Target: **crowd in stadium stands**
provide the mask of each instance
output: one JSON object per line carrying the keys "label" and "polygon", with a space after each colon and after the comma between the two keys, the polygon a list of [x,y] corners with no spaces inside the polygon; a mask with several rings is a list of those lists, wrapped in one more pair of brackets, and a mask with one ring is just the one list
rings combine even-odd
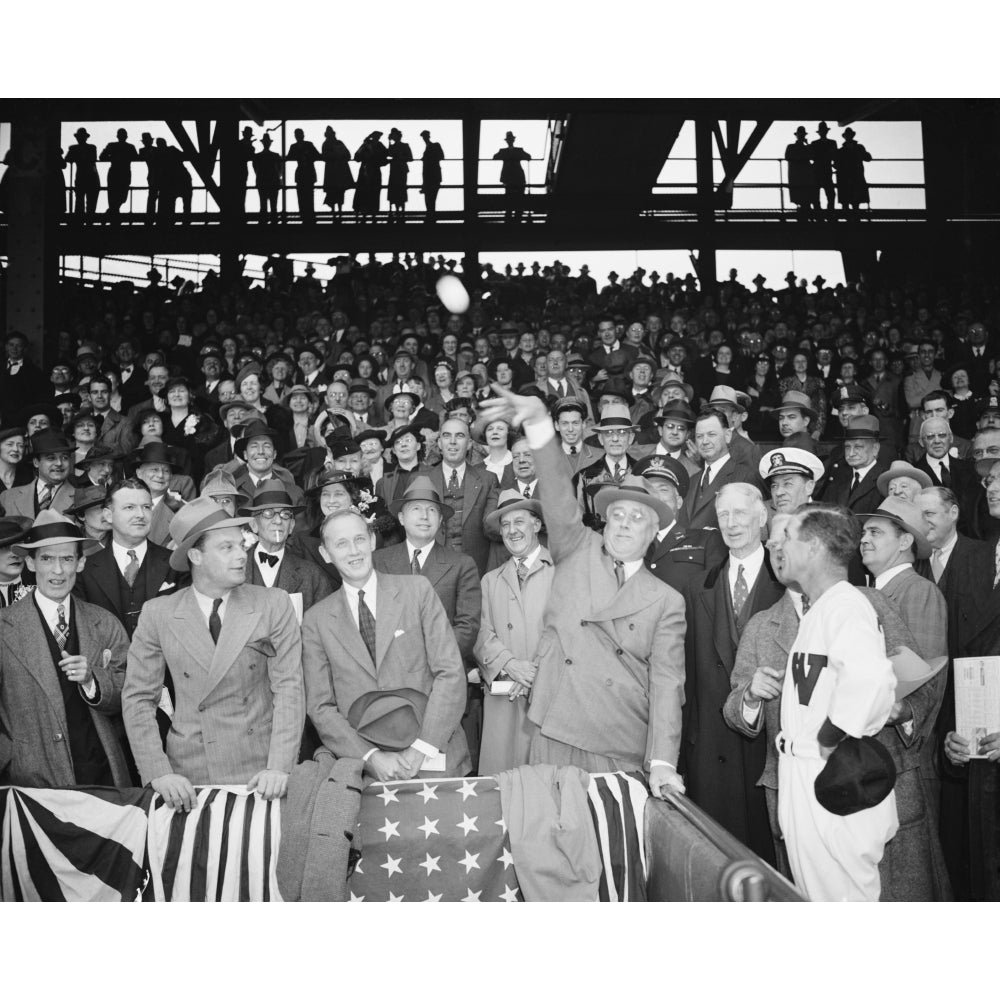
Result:
{"label": "crowd in stadium stands", "polygon": [[[815,833],[787,829],[789,768],[786,654],[823,592],[808,573],[829,557],[840,594],[856,586],[886,639],[876,661],[904,645],[920,658],[1000,655],[1000,350],[997,288],[810,284],[790,273],[780,289],[730,276],[708,292],[691,275],[611,274],[605,286],[557,262],[464,274],[472,307],[450,315],[435,295],[436,280],[457,270],[457,261],[402,253],[385,262],[338,257],[326,283],[280,254],[268,259],[265,282],[177,281],[60,287],[61,318],[39,366],[22,334],[8,333],[0,391],[0,781],[29,784],[152,782],[174,806],[186,806],[190,782],[253,780],[270,795],[282,794],[288,770],[322,744],[339,755],[360,756],[375,779],[499,771],[531,760],[646,771],[655,793],[677,788],[817,899],[807,856]],[[1000,898],[1000,733],[983,733],[976,748],[957,736],[951,667],[853,730],[831,710],[813,745],[828,750],[843,736],[873,735],[896,766],[895,812],[866,855],[867,875],[841,860],[851,896],[890,899]],[[26,766],[34,725],[11,680],[18,610],[44,582],[54,596],[35,600],[60,674],[52,689],[67,715],[36,723],[47,734]],[[77,620],[102,607],[104,668],[63,650],[54,608],[71,585]],[[247,678],[271,677],[262,689],[190,676],[238,647]],[[278,589],[292,593],[303,635],[274,601],[231,595]],[[77,565],[43,566],[54,540],[91,557]],[[387,687],[409,691],[381,717],[366,698]],[[242,601],[267,627],[236,638]],[[389,730],[411,709],[422,722],[408,735]],[[226,715],[226,697],[249,717]]]}

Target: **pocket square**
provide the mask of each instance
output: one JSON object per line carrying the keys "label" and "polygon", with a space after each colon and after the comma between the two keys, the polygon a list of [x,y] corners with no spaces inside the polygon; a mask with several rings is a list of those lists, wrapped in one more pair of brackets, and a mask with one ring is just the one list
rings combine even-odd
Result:
{"label": "pocket square", "polygon": [[174,582],[164,581],[161,585],[158,592],[163,592],[168,590],[172,590],[176,585]]}
{"label": "pocket square", "polygon": [[397,638],[401,636],[405,633],[405,630],[401,629],[397,629],[394,633],[394,638]]}

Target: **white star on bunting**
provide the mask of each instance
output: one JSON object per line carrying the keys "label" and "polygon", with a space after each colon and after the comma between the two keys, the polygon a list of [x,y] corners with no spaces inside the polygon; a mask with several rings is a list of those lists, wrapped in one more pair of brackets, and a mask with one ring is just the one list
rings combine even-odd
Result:
{"label": "white star on bunting", "polygon": [[384,825],[377,831],[384,833],[387,842],[394,836],[399,837],[398,828],[401,821],[391,822],[386,818]]}
{"label": "white star on bunting", "polygon": [[468,895],[461,900],[463,902],[479,902],[482,890],[475,892],[472,891],[471,886],[468,890]]}
{"label": "white star on bunting", "polygon": [[393,858],[387,854],[387,862],[379,866],[387,870],[387,877],[391,878],[392,874],[397,873],[403,874],[400,865],[401,858]]}
{"label": "white star on bunting", "polygon": [[434,894],[428,890],[428,896],[425,902],[440,902],[443,894]]}
{"label": "white star on bunting", "polygon": [[437,799],[436,790],[437,786],[431,786],[425,783],[421,791],[416,793],[423,798],[425,804],[431,799]]}
{"label": "white star on bunting", "polygon": [[383,785],[383,790],[377,797],[381,798],[386,806],[391,802],[395,802],[398,804],[397,792],[395,789],[391,789]]}
{"label": "white star on bunting", "polygon": [[356,874],[364,874],[362,867],[362,862],[363,858],[359,858],[355,867],[354,872]]}
{"label": "white star on bunting", "polygon": [[390,890],[388,902],[400,902],[404,901],[404,897],[403,893],[398,896],[394,895]]}
{"label": "white star on bunting", "polygon": [[432,820],[428,817],[424,817],[425,823],[416,828],[424,832],[425,840],[428,839],[431,834],[440,835],[437,827],[439,819]]}
{"label": "white star on bunting", "polygon": [[476,823],[477,817],[470,817],[463,812],[463,821],[455,825],[464,831],[464,835],[468,836],[470,832],[479,832]]}
{"label": "white star on bunting", "polygon": [[465,854],[465,858],[457,862],[466,868],[466,874],[468,875],[472,868],[479,869],[480,867],[478,861],[479,853],[473,855],[466,851]]}
{"label": "white star on bunting", "polygon": [[494,822],[494,825],[497,825],[501,827],[501,832],[506,834],[507,830],[507,826],[505,820],[501,817],[502,818]]}
{"label": "white star on bunting", "polygon": [[468,797],[473,796],[473,797],[477,796],[477,792],[475,790],[475,781],[464,780],[460,788],[456,789],[456,791],[462,794],[463,802],[467,800]]}
{"label": "white star on bunting", "polygon": [[505,891],[498,898],[506,902],[517,902],[517,890],[512,888],[505,883]]}
{"label": "white star on bunting", "polygon": [[503,850],[499,860],[503,863],[505,871],[513,864],[513,858],[506,846]]}
{"label": "white star on bunting", "polygon": [[350,894],[350,902],[359,902],[364,901],[365,897],[364,895],[359,896],[355,895],[353,891]]}
{"label": "white star on bunting", "polygon": [[438,861],[440,860],[440,856],[432,858],[428,851],[425,862],[419,863],[418,867],[425,867],[428,878],[433,871],[441,871]]}

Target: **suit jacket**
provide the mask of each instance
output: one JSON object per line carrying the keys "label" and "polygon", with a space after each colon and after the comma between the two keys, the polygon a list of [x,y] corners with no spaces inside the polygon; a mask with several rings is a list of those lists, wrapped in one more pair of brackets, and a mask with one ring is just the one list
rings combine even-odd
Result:
{"label": "suit jacket", "polygon": [[[754,787],[764,763],[764,747],[746,740],[725,725],[721,710],[731,689],[731,676],[736,658],[739,639],[728,578],[729,558],[722,564],[691,580],[686,591],[688,626],[685,647],[686,670],[684,724],[684,775],[688,796],[729,831],[765,858],[773,857],[765,798]],[[745,622],[758,612],[769,609],[782,598],[784,589],[774,578],[766,557],[744,608]]]}
{"label": "suit jacket", "polygon": [[[60,787],[76,784],[67,731],[68,727],[64,700],[48,643],[34,599],[25,598],[0,612],[0,783],[32,787]],[[81,655],[85,656],[99,688],[96,703],[87,702],[94,725],[110,764],[116,787],[128,787],[132,784],[120,740],[119,714],[129,640],[123,628],[107,611],[76,599],[73,610]]]}
{"label": "suit jacket", "polygon": [[340,757],[363,757],[373,746],[348,724],[347,715],[354,702],[366,692],[406,687],[421,690],[428,698],[418,738],[446,753],[446,776],[465,776],[471,767],[467,741],[460,722],[466,703],[466,677],[458,647],[443,606],[426,577],[376,573],[376,663],[373,664],[342,589],[319,603],[305,615],[303,626],[303,659],[308,713],[324,746]]}
{"label": "suit jacket", "polygon": [[600,447],[581,441],[576,455],[569,455],[563,452],[565,459],[569,466],[571,475],[575,477],[580,471],[601,461],[605,454]]}
{"label": "suit jacket", "polygon": [[[37,515],[36,502],[36,478],[26,485],[12,488],[0,494],[0,506],[7,516],[19,516],[26,517],[33,521]],[[74,488],[68,480],[57,486],[50,504],[50,509],[62,513],[74,505]]]}
{"label": "suit jacket", "polygon": [[[948,467],[951,479],[950,487],[959,500],[959,514],[958,531],[966,532],[969,519],[961,499],[979,483],[972,460],[949,457],[948,462]],[[925,452],[913,464],[917,468],[923,471],[929,475],[933,485],[944,485],[937,476],[936,469],[931,467]]]}
{"label": "suit jacket", "polygon": [[856,514],[873,512],[880,504],[883,498],[877,488],[877,479],[881,474],[889,469],[890,461],[879,454],[874,465],[860,482],[856,491],[851,489],[854,471],[844,460],[834,460],[827,467],[827,471],[817,484],[813,496],[814,501],[836,504],[846,507]]}
{"label": "suit jacket", "polygon": [[[289,471],[281,467],[275,466],[271,472],[271,479],[275,480],[288,491],[293,504],[302,504],[304,500],[304,493],[301,487],[297,484]],[[236,488],[248,496],[252,497],[255,491],[248,467],[242,463],[240,469],[233,474]]]}
{"label": "suit jacket", "polygon": [[[181,773],[195,784],[243,784],[264,768],[290,772],[296,762],[305,720],[300,634],[290,600],[281,591],[244,584],[230,591],[218,644],[214,644],[192,587],[145,603],[128,653],[128,666],[122,698],[122,711],[128,737],[144,783],[169,773]],[[173,680],[176,706],[163,752],[154,712],[168,668]]]}
{"label": "suit jacket", "polygon": [[592,403],[588,392],[571,376],[567,374],[563,379],[566,384],[567,391],[563,394],[553,380],[547,378],[540,387],[549,395],[558,399],[563,398],[575,398],[585,405],[587,413],[585,419],[593,422],[594,416]]}
{"label": "suit jacket", "polygon": [[8,426],[18,411],[39,399],[51,396],[52,387],[44,373],[29,358],[24,358],[20,370],[12,375],[7,366],[7,360],[5,356],[0,362],[0,415],[4,426]]}
{"label": "suit jacket", "polygon": [[120,413],[112,409],[105,413],[103,419],[100,431],[95,440],[95,446],[103,446],[110,447],[121,455],[129,454],[138,442],[131,425]]}
{"label": "suit jacket", "polygon": [[[471,466],[467,462],[463,482],[463,509],[461,515],[462,527],[462,552],[472,557],[477,566],[480,576],[487,571],[490,551],[490,541],[501,541],[500,533],[486,530],[484,518],[496,509],[498,503],[499,485],[496,477],[485,468]],[[437,490],[443,497],[445,490],[444,463],[422,472],[429,477]],[[439,544],[445,544],[445,527],[443,523],[437,539]]]}
{"label": "suit jacket", "polygon": [[[334,592],[330,578],[325,574],[312,562],[292,552],[286,546],[273,587],[291,594],[298,594],[302,596],[303,612]],[[256,586],[265,586],[256,554],[258,546],[254,544],[248,551],[247,571],[247,582]]]}
{"label": "suit jacket", "polygon": [[625,368],[638,354],[638,350],[631,345],[620,341],[620,346],[609,352],[605,350],[604,346],[600,345],[589,354],[586,360],[597,369],[604,369],[609,375],[622,374]]}
{"label": "suit jacket", "polygon": [[[479,630],[482,610],[482,593],[477,565],[469,556],[449,550],[436,543],[427,554],[421,572],[430,582],[443,605],[464,661],[470,661]],[[406,541],[376,551],[373,555],[374,568],[377,572],[395,575],[412,575]]]}
{"label": "suit jacket", "polygon": [[[964,598],[968,587],[968,577],[973,568],[984,558],[993,563],[994,547],[984,542],[959,534],[947,564],[937,584],[944,597],[947,608],[948,622],[948,655],[953,658],[965,655],[962,651],[969,643],[970,620],[964,613],[968,608],[969,602]],[[992,577],[988,583],[992,587]]]}
{"label": "suit jacket", "polygon": [[535,451],[536,470],[542,483],[541,502],[555,569],[543,634],[536,652],[538,667],[528,715],[546,737],[595,754],[615,758],[635,768],[647,768],[653,759],[675,764],[679,755],[684,677],[683,640],[685,628],[683,599],[642,566],[619,590],[610,558],[603,551],[603,538],[583,525],[559,443],[554,438]]}
{"label": "suit jacket", "polygon": [[[134,633],[139,617],[130,615],[121,600],[121,589],[124,579],[117,565],[109,539],[105,548],[88,557],[84,569],[78,574],[73,593],[78,598],[103,608],[114,616],[124,627],[129,637]],[[133,588],[136,603],[140,606],[150,599],[172,591],[183,584],[186,574],[178,573],[169,566],[169,550],[147,540],[147,551],[138,571]]]}
{"label": "suit jacket", "polygon": [[704,491],[699,492],[701,469],[699,475],[692,477],[683,507],[684,521],[689,528],[718,528],[718,522],[715,510],[715,498],[722,486],[728,483],[743,482],[757,485],[758,479],[758,469],[739,463],[731,455],[729,460],[717,471],[714,478]]}
{"label": "suit jacket", "polygon": [[175,512],[174,507],[177,506],[176,502],[166,496],[154,505],[150,520],[150,529],[148,537],[148,541],[162,547],[166,545],[170,539],[169,527]]}

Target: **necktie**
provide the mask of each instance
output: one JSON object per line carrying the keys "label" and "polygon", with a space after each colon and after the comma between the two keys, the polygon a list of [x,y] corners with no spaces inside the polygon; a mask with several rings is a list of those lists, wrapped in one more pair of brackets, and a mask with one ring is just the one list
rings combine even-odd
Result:
{"label": "necktie", "polygon": [[570,454],[575,456],[577,453],[577,446],[575,445],[571,445],[570,448]]}
{"label": "necktie", "polygon": [[748,588],[745,576],[744,564],[740,563],[737,577],[733,593],[733,608],[735,616],[738,618],[742,611],[748,596]]}
{"label": "necktie", "polygon": [[208,620],[209,628],[213,643],[217,644],[221,630],[222,624],[219,612],[222,602],[222,598],[218,598],[213,600],[212,610]]}
{"label": "necktie", "polygon": [[277,555],[275,555],[258,550],[257,555],[259,561],[262,565],[266,563],[269,566],[273,567],[277,565],[279,560]]}
{"label": "necktie", "polygon": [[560,380],[558,384],[559,390],[561,396],[565,396],[567,393],[567,387],[565,381]]}
{"label": "necktie", "polygon": [[943,552],[939,549],[933,549],[931,556],[931,566],[933,577],[935,583],[939,582],[941,576],[944,570],[943,557]]}
{"label": "necktie", "polygon": [[709,485],[710,471],[708,466],[706,466],[699,485],[699,496],[704,493],[708,486]]}
{"label": "necktie", "polygon": [[616,462],[614,472],[614,481],[620,483],[623,478],[622,462]]}
{"label": "necktie", "polygon": [[523,591],[525,581],[527,577],[528,572],[526,567],[524,558],[518,557],[516,561],[516,573],[520,587]]}
{"label": "necktie", "polygon": [[53,490],[51,486],[47,484],[44,484],[41,489],[38,500],[39,511],[48,509],[52,499]]}
{"label": "necktie", "polygon": [[411,575],[420,575],[420,568],[419,557],[421,553],[421,550],[415,550],[411,562]]}
{"label": "necktie", "polygon": [[530,485],[525,485],[523,492],[523,497],[530,499],[531,497],[531,492]]}
{"label": "necktie", "polygon": [[809,611],[810,607],[810,602],[808,597],[804,592],[802,595],[802,614],[803,616]]}
{"label": "necktie", "polygon": [[615,559],[614,562],[614,569],[618,588],[620,589],[626,581],[623,561]]}
{"label": "necktie", "polygon": [[944,461],[939,461],[939,478],[943,487],[950,488],[951,484],[951,479],[948,467]]}
{"label": "necktie", "polygon": [[64,651],[68,636],[69,629],[65,613],[65,608],[63,604],[59,604],[57,608],[58,619],[55,632],[55,638],[60,651]]}
{"label": "necktie", "polygon": [[448,486],[449,490],[455,491],[459,489],[459,484],[457,472],[457,469],[453,469],[450,477]]}
{"label": "necktie", "polygon": [[370,655],[373,665],[376,665],[376,641],[375,620],[365,600],[365,594],[363,590],[359,590],[359,630]]}
{"label": "necktie", "polygon": [[851,488],[851,494],[858,488],[860,482],[860,478],[859,474],[855,471],[853,476]]}
{"label": "necktie", "polygon": [[131,589],[134,585],[140,567],[135,549],[128,549],[127,554],[129,561],[124,570],[124,576],[127,583]]}

